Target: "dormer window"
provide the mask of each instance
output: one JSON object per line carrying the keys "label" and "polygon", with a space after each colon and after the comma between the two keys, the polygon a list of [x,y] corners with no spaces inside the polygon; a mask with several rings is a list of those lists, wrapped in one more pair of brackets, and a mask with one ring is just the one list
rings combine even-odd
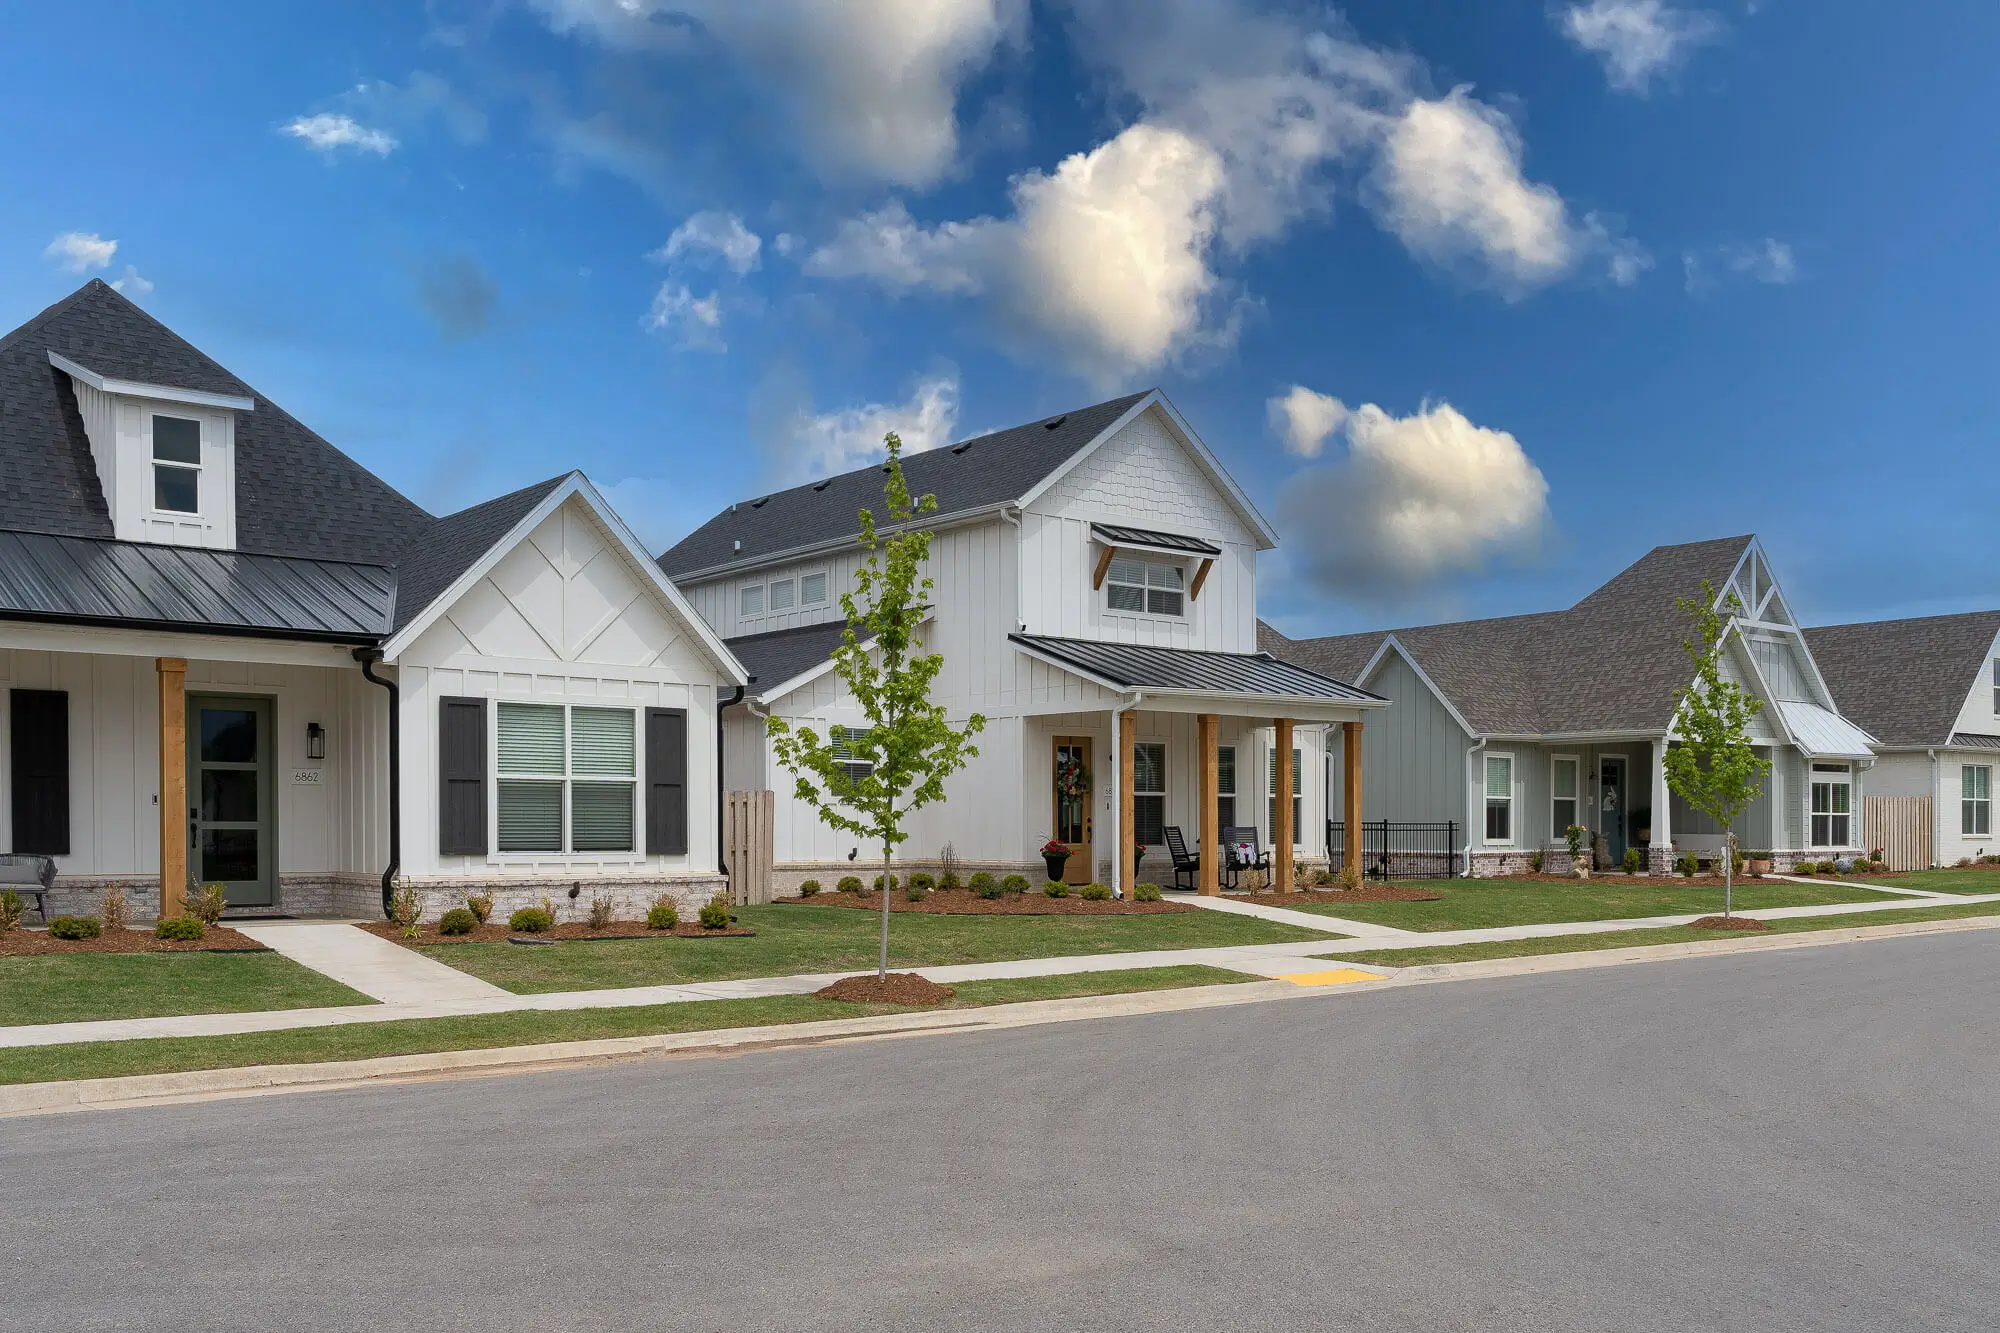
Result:
{"label": "dormer window", "polygon": [[200,513],[201,421],[155,413],[152,417],[153,506],[156,510],[191,515]]}
{"label": "dormer window", "polygon": [[1185,569],[1179,562],[1151,559],[1130,555],[1119,555],[1110,560],[1105,582],[1108,610],[1178,617],[1184,614]]}

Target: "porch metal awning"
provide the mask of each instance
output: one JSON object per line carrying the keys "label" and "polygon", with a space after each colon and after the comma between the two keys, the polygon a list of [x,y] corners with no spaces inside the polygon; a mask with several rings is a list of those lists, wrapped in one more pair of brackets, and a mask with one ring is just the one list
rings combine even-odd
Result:
{"label": "porch metal awning", "polygon": [[1157,550],[1212,557],[1221,554],[1221,547],[1207,540],[1176,534],[1094,522],[1091,526],[1093,536],[1108,545]]}
{"label": "porch metal awning", "polygon": [[1872,757],[1873,749],[1870,736],[1849,721],[1823,708],[1807,702],[1780,700],[1776,706],[1795,743],[1809,755],[1862,759]]}
{"label": "porch metal awning", "polygon": [[390,633],[396,589],[395,571],[382,566],[21,532],[0,532],[0,617],[61,623],[371,644]]}
{"label": "porch metal awning", "polygon": [[1120,688],[1183,693],[1253,696],[1375,706],[1388,702],[1380,696],[1261,653],[1224,653],[1012,633],[1009,640],[1031,653]]}

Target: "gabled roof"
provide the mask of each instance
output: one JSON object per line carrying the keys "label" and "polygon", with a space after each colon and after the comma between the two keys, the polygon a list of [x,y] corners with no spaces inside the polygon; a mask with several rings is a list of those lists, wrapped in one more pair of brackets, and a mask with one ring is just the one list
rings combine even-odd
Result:
{"label": "gabled roof", "polygon": [[751,692],[762,699],[770,699],[775,690],[803,674],[829,662],[833,652],[840,644],[847,626],[845,618],[831,621],[727,639],[725,644],[753,679]]}
{"label": "gabled roof", "polygon": [[319,560],[392,563],[431,520],[428,514],[103,282],[93,280],[0,340],[0,529],[108,539],[114,531],[68,376],[48,361],[52,352],[106,377],[254,399],[255,409],[236,416],[236,550]]}
{"label": "gabled roof", "polygon": [[1697,592],[1705,578],[1720,591],[1754,540],[1748,535],[1656,548],[1567,610],[1294,641],[1260,624],[1259,645],[1289,661],[1338,678],[1358,680],[1388,639],[1417,665],[1449,702],[1479,734],[1519,736],[1627,731],[1666,731],[1674,712],[1674,689],[1686,684],[1691,673],[1680,647],[1687,621],[1674,603]]}
{"label": "gabled roof", "polygon": [[1263,653],[1228,653],[1016,633],[1009,634],[1010,641],[1040,657],[1118,688],[1176,693],[1241,694],[1376,706],[1384,702],[1380,696]]}
{"label": "gabled roof", "polygon": [[473,506],[433,522],[398,570],[395,629],[402,629],[446,591],[487,552],[551,494],[570,474],[564,474]]}
{"label": "gabled roof", "polygon": [[1971,689],[1984,678],[1988,653],[2000,629],[2000,610],[1830,626],[1804,630],[1807,642],[1843,714],[1857,722],[1885,746],[1942,746],[1953,742],[1952,730]]}

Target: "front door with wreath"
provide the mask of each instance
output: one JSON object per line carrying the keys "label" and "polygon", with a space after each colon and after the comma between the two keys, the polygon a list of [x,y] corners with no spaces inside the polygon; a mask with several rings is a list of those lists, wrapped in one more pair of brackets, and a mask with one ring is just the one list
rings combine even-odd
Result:
{"label": "front door with wreath", "polygon": [[1063,881],[1073,884],[1084,884],[1092,881],[1092,817],[1090,796],[1092,743],[1089,737],[1059,737],[1054,738],[1053,763],[1053,840],[1064,845],[1070,854],[1063,868]]}

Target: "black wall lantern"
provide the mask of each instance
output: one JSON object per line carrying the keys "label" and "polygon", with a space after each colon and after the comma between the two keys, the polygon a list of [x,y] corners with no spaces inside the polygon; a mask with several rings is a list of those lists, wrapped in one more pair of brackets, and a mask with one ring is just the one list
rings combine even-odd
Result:
{"label": "black wall lantern", "polygon": [[306,758],[313,760],[323,760],[326,755],[326,733],[324,728],[319,722],[308,722],[306,730]]}

